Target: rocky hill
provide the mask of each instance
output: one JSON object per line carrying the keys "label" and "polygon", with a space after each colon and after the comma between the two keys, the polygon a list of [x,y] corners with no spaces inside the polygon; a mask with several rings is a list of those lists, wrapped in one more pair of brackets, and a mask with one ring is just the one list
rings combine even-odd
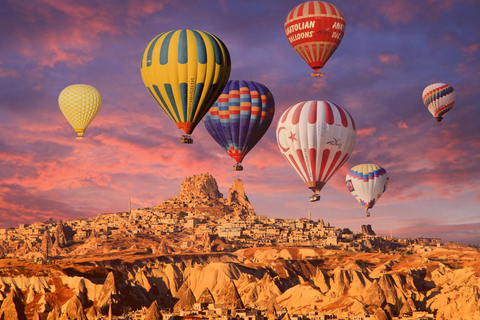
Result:
{"label": "rocky hill", "polygon": [[154,208],[171,212],[194,212],[203,214],[215,219],[227,216],[234,216],[242,218],[251,215],[255,215],[253,207],[249,201],[244,189],[243,182],[239,179],[235,180],[229,190],[227,198],[223,198],[223,194],[219,192],[217,183],[213,176],[207,173],[185,178],[181,183],[181,187],[178,195],[163,202]]}
{"label": "rocky hill", "polygon": [[[406,316],[421,309],[436,319],[480,319],[480,254],[478,249],[454,244],[418,245],[418,251],[411,247],[394,245],[394,241],[376,237],[370,226],[361,227],[370,244],[365,252],[357,252],[351,242],[323,247],[286,245],[280,246],[261,245],[239,249],[233,240],[214,236],[204,223],[205,231],[189,224],[187,217],[195,217],[199,219],[221,221],[232,226],[256,217],[240,180],[234,181],[226,199],[219,191],[215,179],[208,173],[184,179],[177,196],[167,200],[154,207],[129,213],[101,215],[94,220],[92,232],[82,241],[73,241],[75,232],[82,229],[75,223],[56,225],[48,237],[48,243],[53,243],[51,254],[54,260],[37,264],[32,258],[42,254],[34,249],[42,244],[28,243],[29,252],[16,241],[13,254],[21,253],[20,259],[4,255],[0,262],[0,319],[86,319],[91,320],[108,314],[110,307],[115,315],[127,314],[144,308],[147,319],[158,319],[167,308],[177,314],[203,304],[223,307],[235,314],[235,310],[261,310],[267,319],[289,319],[295,314],[335,314],[338,318],[351,319],[355,316],[371,315],[371,319],[389,319]],[[180,229],[171,220],[178,216],[184,216],[185,226]],[[145,225],[153,223],[153,218],[161,222],[162,229],[147,229]],[[122,218],[127,220],[129,228],[121,230],[118,226]],[[151,215],[151,220],[138,220],[136,216]],[[305,221],[297,221],[304,226]]]}

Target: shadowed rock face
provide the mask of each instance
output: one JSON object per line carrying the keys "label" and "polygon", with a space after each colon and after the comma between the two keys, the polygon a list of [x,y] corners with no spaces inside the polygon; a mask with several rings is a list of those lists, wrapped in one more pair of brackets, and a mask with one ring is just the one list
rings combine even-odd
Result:
{"label": "shadowed rock face", "polygon": [[205,289],[200,296],[197,301],[198,302],[200,303],[213,304],[215,303],[215,300],[212,294],[208,288],[205,288]]}
{"label": "shadowed rock face", "polygon": [[361,233],[368,235],[376,235],[374,231],[373,232],[372,228],[370,224],[366,225],[362,225],[361,228]]}
{"label": "shadowed rock face", "polygon": [[196,302],[195,296],[194,295],[191,289],[187,287],[184,292],[185,293],[180,296],[180,300],[175,304],[174,308],[174,312],[179,312],[182,310],[191,310]]}
{"label": "shadowed rock face", "polygon": [[18,293],[14,288],[7,296],[3,302],[0,309],[0,319],[12,319],[27,320],[24,312],[24,308],[21,297],[19,291]]}

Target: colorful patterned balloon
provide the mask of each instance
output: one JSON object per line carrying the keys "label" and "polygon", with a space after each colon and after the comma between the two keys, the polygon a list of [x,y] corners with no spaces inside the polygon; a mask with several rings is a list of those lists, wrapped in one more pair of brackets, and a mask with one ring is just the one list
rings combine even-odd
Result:
{"label": "colorful patterned balloon", "polygon": [[430,112],[436,119],[438,125],[441,125],[441,122],[446,113],[452,108],[455,102],[455,92],[453,88],[449,85],[444,83],[435,83],[426,87],[423,92],[422,97],[424,103]]}
{"label": "colorful patterned balloon", "polygon": [[375,164],[361,164],[351,168],[346,175],[346,184],[347,188],[350,192],[364,208],[368,216],[370,216],[369,209],[371,209],[386,190],[389,180],[386,170],[380,166]]}
{"label": "colorful patterned balloon", "polygon": [[157,36],[148,44],[144,52],[141,64],[141,74],[146,87],[152,96],[163,109],[174,123],[187,134],[191,134],[202,118],[218,97],[227,83],[230,73],[231,65],[229,52],[224,44],[216,37],[209,33],[196,30],[183,29],[170,31]]}
{"label": "colorful patterned balloon", "polygon": [[319,201],[319,192],[333,175],[348,159],[354,148],[356,140],[356,130],[353,118],[345,109],[333,103],[325,101],[308,101],[299,103],[287,109],[281,117],[278,123],[276,132],[279,149],[287,161],[315,194],[310,201]]}
{"label": "colorful patterned balloon", "polygon": [[60,94],[58,100],[60,108],[65,117],[77,134],[77,139],[83,139],[84,132],[99,112],[102,104],[102,98],[98,90],[92,86],[84,84],[74,84],[63,89]]}
{"label": "colorful patterned balloon", "polygon": [[316,72],[323,67],[330,57],[335,51],[340,43],[344,35],[345,25],[345,20],[342,13],[334,6],[326,2],[320,1],[309,1],[296,6],[288,15],[284,25],[286,37],[293,48],[307,63]]}
{"label": "colorful patterned balloon", "polygon": [[214,139],[237,163],[234,167],[235,170],[242,170],[241,162],[246,155],[258,142],[263,136],[269,127],[273,119],[275,106],[273,96],[267,87],[257,82],[240,80],[229,80],[219,98],[210,109],[203,119],[206,129]]}

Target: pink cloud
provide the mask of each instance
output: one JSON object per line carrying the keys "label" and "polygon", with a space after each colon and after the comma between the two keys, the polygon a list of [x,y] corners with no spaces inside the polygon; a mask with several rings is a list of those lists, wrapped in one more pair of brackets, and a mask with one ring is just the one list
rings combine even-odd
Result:
{"label": "pink cloud", "polygon": [[401,129],[407,129],[409,128],[407,124],[403,121],[399,121],[398,123],[397,121],[397,127]]}
{"label": "pink cloud", "polygon": [[395,54],[382,54],[378,56],[378,58],[381,64],[389,65],[393,65],[398,63],[400,60],[399,56]]}
{"label": "pink cloud", "polygon": [[0,78],[13,77],[20,77],[20,75],[17,70],[11,69],[0,68]]}
{"label": "pink cloud", "polygon": [[473,54],[477,52],[480,48],[480,43],[476,43],[478,44],[473,44],[463,48],[462,50],[466,53],[469,54]]}
{"label": "pink cloud", "polygon": [[361,137],[365,137],[370,136],[374,133],[375,133],[377,129],[376,127],[372,127],[370,128],[366,128],[358,129],[357,132],[357,136]]}

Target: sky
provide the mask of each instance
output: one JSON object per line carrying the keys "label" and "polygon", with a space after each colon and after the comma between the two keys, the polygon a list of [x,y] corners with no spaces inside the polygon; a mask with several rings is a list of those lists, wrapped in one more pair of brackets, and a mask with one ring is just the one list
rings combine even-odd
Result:
{"label": "sky", "polygon": [[[94,217],[101,213],[127,211],[129,196],[134,208],[152,207],[178,194],[183,178],[206,172],[212,174],[225,197],[235,179],[241,179],[256,214],[276,218],[306,218],[310,208],[313,220],[322,219],[337,227],[360,231],[361,225],[370,224],[375,233],[397,237],[433,237],[466,244],[480,244],[480,19],[480,1],[469,0],[330,0],[344,15],[346,22],[345,37],[323,69],[324,78],[310,77],[311,69],[291,47],[285,35],[284,24],[287,13],[303,1],[283,0],[185,0],[64,1],[48,0],[2,0],[0,6],[0,215],[0,228],[17,227],[21,223]],[[193,132],[194,144],[179,144],[180,132],[148,93],[140,75],[140,61],[146,45],[158,34],[175,29],[197,29],[213,33],[228,47],[232,65],[230,79],[258,81],[268,87],[275,98],[275,116],[267,134],[243,160],[244,172],[232,171],[233,159],[210,137],[202,123]],[[342,106],[353,116],[357,130],[357,141],[353,154],[321,191],[321,202],[309,203],[311,192],[282,156],[276,143],[275,128],[282,113],[293,104],[308,100],[326,100]],[[76,83],[93,85],[103,97],[102,109],[85,133],[85,140],[79,140],[59,109],[58,96],[65,87]],[[387,190],[366,218],[363,209],[345,187],[345,175],[349,168],[362,163],[375,163],[387,169],[390,180]],[[456,103],[438,127],[422,101],[423,88],[435,82],[449,83],[456,91]]]}

